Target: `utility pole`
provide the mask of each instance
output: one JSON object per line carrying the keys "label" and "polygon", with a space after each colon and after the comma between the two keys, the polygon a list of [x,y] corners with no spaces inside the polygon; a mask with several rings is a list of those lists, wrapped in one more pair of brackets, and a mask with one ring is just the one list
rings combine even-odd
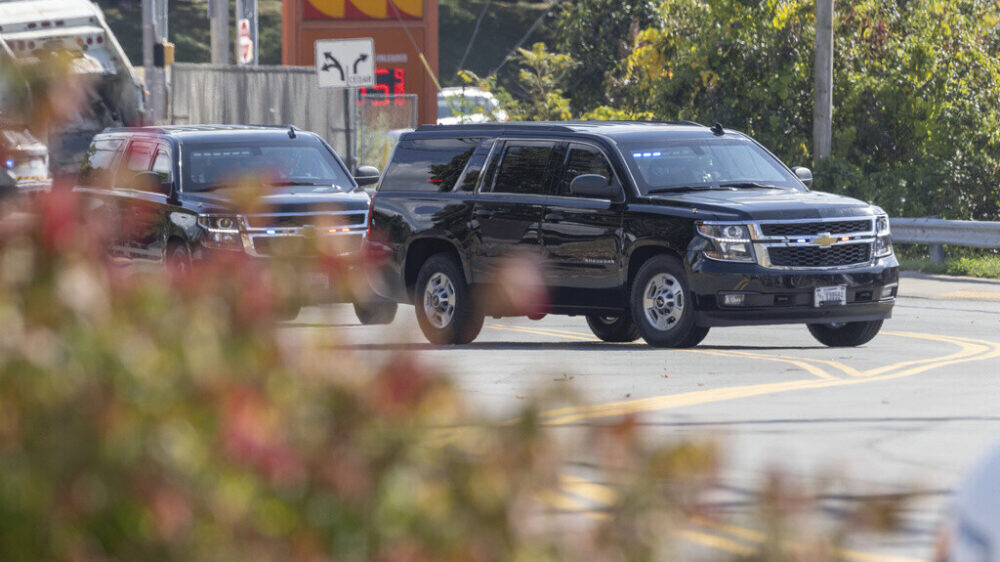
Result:
{"label": "utility pole", "polygon": [[156,118],[155,103],[155,89],[152,83],[152,78],[155,71],[154,66],[154,45],[155,41],[154,34],[153,15],[154,11],[153,0],[142,0],[142,27],[143,47],[142,51],[144,72],[144,80],[146,89],[149,93],[148,105],[146,109],[147,113],[147,119],[151,122],[155,122]]}
{"label": "utility pole", "polygon": [[156,66],[154,60],[155,45],[167,40],[167,5],[166,0],[142,0],[142,10],[143,62],[146,88],[149,93],[147,112],[148,118],[153,123],[164,118],[166,113],[166,78],[164,69]]}
{"label": "utility pole", "polygon": [[211,63],[220,65],[229,64],[230,55],[229,42],[229,5],[228,0],[209,0],[208,5],[209,9],[211,46]]}
{"label": "utility pole", "polygon": [[833,49],[834,45],[833,24],[834,0],[816,0],[816,39],[814,101],[814,123],[813,148],[814,164],[818,164],[830,156],[832,150],[833,76]]}

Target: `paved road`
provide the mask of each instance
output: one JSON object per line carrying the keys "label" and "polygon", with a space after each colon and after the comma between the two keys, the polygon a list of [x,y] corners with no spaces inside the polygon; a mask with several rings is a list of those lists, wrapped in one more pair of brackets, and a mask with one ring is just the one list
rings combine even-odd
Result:
{"label": "paved road", "polygon": [[[325,333],[332,326],[368,360],[381,361],[397,349],[416,349],[423,359],[451,373],[470,401],[482,411],[502,420],[517,410],[524,397],[541,388],[560,388],[577,394],[583,405],[545,416],[548,424],[569,430],[581,424],[609,422],[626,413],[636,413],[653,438],[666,440],[715,434],[725,446],[726,464],[720,489],[711,499],[732,526],[709,525],[684,531],[694,553],[750,553],[760,540],[745,502],[759,489],[769,469],[777,466],[791,477],[809,483],[837,474],[840,493],[824,498],[822,508],[832,514],[867,495],[918,491],[917,499],[909,504],[902,529],[889,536],[871,537],[852,545],[847,557],[862,560],[869,554],[885,555],[889,561],[928,558],[937,524],[955,484],[984,450],[1000,436],[1000,283],[910,275],[903,279],[895,316],[873,342],[860,349],[828,349],[816,343],[802,326],[715,329],[700,347],[692,350],[656,350],[643,346],[596,343],[581,318],[551,317],[535,322],[524,319],[490,320],[476,344],[455,349],[426,346],[413,318],[412,308],[402,306],[396,322],[386,329],[356,326],[348,307],[309,308],[284,330],[292,338]],[[571,484],[587,473],[567,466],[567,484],[555,504],[573,510],[599,508],[603,493],[582,492]]]}

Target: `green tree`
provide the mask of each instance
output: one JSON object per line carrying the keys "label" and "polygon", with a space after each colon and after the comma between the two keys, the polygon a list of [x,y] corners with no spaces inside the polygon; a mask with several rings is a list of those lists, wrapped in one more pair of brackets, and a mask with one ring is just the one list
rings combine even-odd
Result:
{"label": "green tree", "polygon": [[560,9],[555,27],[555,46],[558,51],[568,54],[581,63],[574,73],[567,90],[571,92],[572,106],[575,112],[584,112],[592,110],[597,106],[615,103],[614,87],[620,78],[623,60],[627,58],[634,46],[637,32],[654,24],[657,14],[656,3],[650,0],[581,0],[564,3]]}
{"label": "green tree", "polygon": [[569,100],[564,96],[563,88],[570,74],[579,65],[570,55],[554,53],[548,50],[544,43],[535,43],[530,50],[519,48],[514,60],[518,67],[517,80],[512,87],[514,91],[509,90],[500,85],[496,76],[482,78],[470,71],[463,71],[459,74],[464,80],[494,93],[503,108],[512,120],[536,121],[541,120],[567,120],[572,118]]}
{"label": "green tree", "polygon": [[[915,216],[934,214],[952,218],[1000,218],[996,185],[1000,184],[998,124],[1000,117],[1000,38],[998,4],[981,0],[856,0],[837,3],[835,71],[834,149],[832,158],[817,172],[817,188],[839,191],[881,204],[893,214]],[[755,136],[790,164],[810,161],[814,19],[814,4],[809,0],[718,0],[711,2],[662,0],[659,25],[641,31],[638,45],[627,62],[625,109],[651,111],[660,116],[708,122],[719,121]]]}

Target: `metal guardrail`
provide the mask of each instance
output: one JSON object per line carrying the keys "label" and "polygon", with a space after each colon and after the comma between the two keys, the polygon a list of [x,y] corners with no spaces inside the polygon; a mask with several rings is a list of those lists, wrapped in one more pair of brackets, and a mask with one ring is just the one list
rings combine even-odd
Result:
{"label": "metal guardrail", "polygon": [[948,245],[987,248],[1000,248],[1000,222],[970,221],[957,221],[927,218],[892,218],[890,222],[894,242],[902,243],[925,244],[930,246],[931,262],[943,261],[944,257],[943,245]]}

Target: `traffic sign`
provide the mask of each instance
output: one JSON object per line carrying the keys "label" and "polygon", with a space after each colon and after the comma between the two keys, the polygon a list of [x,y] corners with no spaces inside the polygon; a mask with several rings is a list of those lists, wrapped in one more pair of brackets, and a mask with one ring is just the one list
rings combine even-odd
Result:
{"label": "traffic sign", "polygon": [[375,69],[374,42],[370,37],[365,39],[321,40],[315,42],[315,57],[319,88],[346,88],[373,87],[375,83]]}
{"label": "traffic sign", "polygon": [[255,59],[254,44],[251,35],[251,23],[249,19],[239,19],[238,24],[237,51],[239,64],[244,65],[252,63]]}

